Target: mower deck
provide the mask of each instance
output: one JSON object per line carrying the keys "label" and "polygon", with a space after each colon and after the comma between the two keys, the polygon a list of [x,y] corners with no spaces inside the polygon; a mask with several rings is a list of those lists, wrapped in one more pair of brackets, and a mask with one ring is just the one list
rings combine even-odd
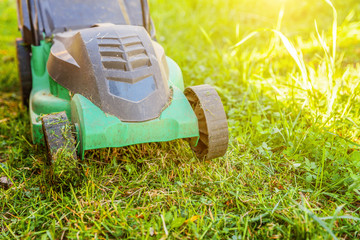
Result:
{"label": "mower deck", "polygon": [[33,88],[30,99],[30,109],[32,133],[33,142],[44,144],[44,142],[41,119],[42,115],[65,111],[69,119],[75,124],[77,139],[80,144],[78,148],[79,155],[83,158],[85,150],[95,149],[109,147],[120,147],[149,142],[160,142],[186,138],[199,138],[198,120],[187,99],[183,93],[184,89],[181,71],[174,61],[169,58],[167,60],[170,72],[169,81],[169,85],[172,90],[172,99],[169,106],[165,108],[160,117],[149,121],[139,122],[124,122],[114,116],[104,112],[85,97],[79,94],[72,95],[69,91],[51,79],[46,70],[46,64],[52,44],[42,41],[40,46],[32,46]]}

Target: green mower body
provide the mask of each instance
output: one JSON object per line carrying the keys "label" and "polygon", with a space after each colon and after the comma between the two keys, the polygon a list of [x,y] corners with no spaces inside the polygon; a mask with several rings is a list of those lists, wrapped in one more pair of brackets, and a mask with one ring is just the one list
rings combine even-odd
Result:
{"label": "green mower body", "polygon": [[[19,25],[23,38],[17,41],[19,69],[24,104],[28,104],[30,113],[32,140],[37,144],[46,144],[51,161],[56,161],[56,152],[68,148],[69,143],[75,145],[68,149],[76,150],[82,159],[86,150],[110,147],[120,147],[142,143],[170,141],[177,139],[187,139],[198,157],[211,159],[225,154],[228,141],[227,120],[219,97],[214,89],[207,85],[184,89],[184,84],[180,68],[173,60],[165,56],[163,48],[155,41],[154,29],[149,14],[147,1],[123,1],[107,0],[101,3],[95,0],[66,1],[60,6],[56,0],[37,1],[24,0],[18,2]],[[89,12],[85,17],[75,16],[72,22],[55,14],[49,16],[49,9],[56,8],[65,13],[65,7],[72,15],[85,9],[100,17],[94,19]],[[61,134],[68,124],[72,130],[72,134]],[[100,4],[105,4],[101,11],[95,6]],[[75,140],[68,141],[69,136]]]}
{"label": "green mower body", "polygon": [[141,122],[124,122],[112,115],[107,114],[89,100],[80,94],[73,94],[53,80],[47,72],[46,65],[49,55],[51,44],[42,41],[40,45],[32,47],[32,57],[31,59],[33,86],[30,97],[30,103],[29,107],[31,119],[31,123],[32,139],[34,143],[44,144],[44,136],[42,128],[41,116],[54,113],[65,111],[67,116],[75,126],[77,137],[79,144],[78,149],[80,156],[84,157],[84,151],[86,150],[110,147],[121,147],[136,144],[152,142],[159,142],[168,141],[185,138],[199,138],[198,121],[196,116],[183,92],[184,90],[184,85],[180,68],[173,60],[167,58],[170,73],[169,80],[169,85],[173,92],[173,96],[170,105],[161,113],[160,117],[152,120]]}

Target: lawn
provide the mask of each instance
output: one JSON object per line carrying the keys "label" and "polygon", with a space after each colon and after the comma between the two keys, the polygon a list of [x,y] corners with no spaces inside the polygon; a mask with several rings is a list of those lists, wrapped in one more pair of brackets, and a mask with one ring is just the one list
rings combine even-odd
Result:
{"label": "lawn", "polygon": [[197,160],[185,141],[180,140],[167,143],[152,143],[118,149],[106,149],[87,152],[81,167],[84,174],[81,186],[59,188],[48,183],[45,148],[31,144],[28,110],[21,106],[14,41],[20,34],[17,30],[16,1],[0,0],[0,176],[12,180],[12,186],[0,185],[0,239],[7,239],[207,239],[360,239],[360,85],[360,2],[356,0],[333,0],[333,9],[329,1],[265,0],[184,0],[180,1],[150,0],[152,15],[157,31],[157,39],[163,45],[168,56],[174,59],[182,69],[186,86],[208,83],[215,86],[223,101],[228,119],[230,138],[228,152],[224,157],[209,161]]}

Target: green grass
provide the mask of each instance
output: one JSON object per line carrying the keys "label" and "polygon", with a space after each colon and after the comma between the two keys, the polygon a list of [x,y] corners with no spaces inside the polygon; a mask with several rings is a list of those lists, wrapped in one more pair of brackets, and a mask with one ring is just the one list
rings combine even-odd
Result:
{"label": "green grass", "polygon": [[[0,93],[0,176],[11,178],[14,184],[7,190],[0,188],[0,238],[7,239],[88,239],[114,239],[118,238],[169,239],[349,239],[360,238],[360,101],[359,97],[360,61],[360,4],[357,0],[333,1],[337,14],[336,48],[333,48],[334,39],[333,10],[326,1],[266,0],[249,1],[245,0],[179,1],[151,0],[151,8],[159,39],[168,55],[178,62],[183,71],[186,86],[207,83],[216,87],[224,103],[228,118],[230,134],[230,145],[226,156],[212,161],[198,161],[185,142],[153,143],[119,149],[106,149],[88,152],[82,166],[85,176],[83,186],[60,191],[46,182],[45,147],[31,145],[27,110],[21,107],[16,69],[14,40],[17,35],[15,4],[9,0],[2,0],[0,4]],[[255,31],[259,33],[247,39],[246,36]],[[284,15],[278,18],[282,8]],[[313,21],[317,23],[318,34]]]}

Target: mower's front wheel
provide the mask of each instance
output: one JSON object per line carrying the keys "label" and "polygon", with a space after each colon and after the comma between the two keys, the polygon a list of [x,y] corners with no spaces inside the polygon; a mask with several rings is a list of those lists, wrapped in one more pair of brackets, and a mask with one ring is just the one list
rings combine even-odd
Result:
{"label": "mower's front wheel", "polygon": [[[184,92],[198,119],[199,134],[200,136],[199,140],[196,146],[192,146],[192,149],[199,159],[212,159],[224,156],[228,146],[229,137],[227,120],[223,105],[219,96],[215,89],[209,85],[200,85],[186,88]],[[194,141],[191,141],[194,145]]]}
{"label": "mower's front wheel", "polygon": [[75,185],[80,181],[80,172],[78,166],[78,162],[75,137],[72,132],[72,127],[65,112],[61,112],[43,116],[41,119],[45,142],[51,171],[49,176],[47,176],[52,183],[59,186],[66,186],[70,184]]}
{"label": "mower's front wheel", "polygon": [[70,123],[65,112],[61,112],[59,113],[49,114],[44,116],[41,118],[42,122],[43,133],[48,155],[48,158],[52,164],[60,158],[60,157],[71,158],[75,161],[77,159],[76,148],[76,142],[74,136],[72,132],[72,128]]}

